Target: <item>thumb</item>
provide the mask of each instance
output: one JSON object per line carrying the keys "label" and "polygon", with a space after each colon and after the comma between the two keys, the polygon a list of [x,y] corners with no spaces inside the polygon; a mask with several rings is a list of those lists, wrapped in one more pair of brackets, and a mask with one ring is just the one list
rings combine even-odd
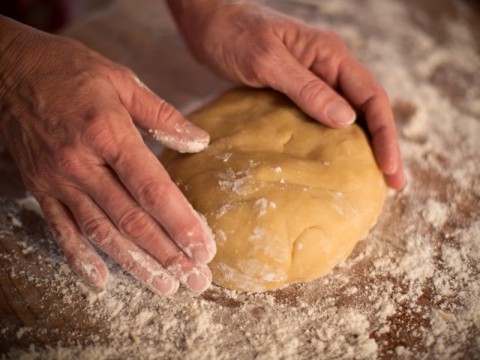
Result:
{"label": "thumb", "polygon": [[152,136],[155,140],[167,147],[183,153],[194,153],[204,150],[208,145],[210,139],[208,133],[191,123],[173,106],[157,96],[134,74],[128,70],[122,77],[111,79],[116,88],[122,103],[134,119],[137,125]]}
{"label": "thumb", "polygon": [[264,77],[266,84],[276,90],[284,93],[306,113],[313,118],[326,125],[337,128],[346,126],[351,124],[355,121],[356,115],[349,103],[326,83],[301,64],[286,50],[282,50],[277,56],[278,61],[275,66],[269,66],[268,76]]}

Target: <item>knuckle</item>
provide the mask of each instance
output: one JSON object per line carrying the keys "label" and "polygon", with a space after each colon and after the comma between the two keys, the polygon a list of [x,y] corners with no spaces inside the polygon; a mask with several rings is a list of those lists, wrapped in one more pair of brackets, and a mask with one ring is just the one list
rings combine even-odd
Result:
{"label": "knuckle", "polygon": [[68,263],[71,266],[77,262],[78,255],[75,253],[71,247],[66,246],[62,248],[62,252],[64,255]]}
{"label": "knuckle", "polygon": [[58,245],[61,249],[68,263],[72,264],[78,256],[76,249],[78,248],[77,243],[76,234],[73,233],[69,227],[62,223],[54,219],[49,219],[49,227],[51,235],[53,239]]}
{"label": "knuckle", "polygon": [[379,98],[382,101],[389,101],[389,96],[386,90],[382,85],[378,84],[377,86],[377,90]]}
{"label": "knuckle", "polygon": [[255,74],[261,76],[273,66],[276,58],[276,49],[274,45],[268,42],[261,45],[256,46],[257,49],[256,54],[251,60],[251,68]]}
{"label": "knuckle", "polygon": [[169,201],[170,194],[169,193],[166,185],[162,186],[162,183],[158,181],[150,181],[146,182],[140,187],[138,195],[140,203],[144,205],[146,209],[154,209],[159,211],[163,211],[166,207]]}
{"label": "knuckle", "polygon": [[194,237],[196,237],[199,233],[198,229],[197,224],[192,221],[184,221],[177,224],[176,228],[172,230],[171,234],[174,239],[176,239],[177,243],[181,243],[183,246],[181,246],[183,251],[185,252],[184,247],[188,248],[188,244],[193,245],[192,241]]}
{"label": "knuckle", "polygon": [[165,101],[161,99],[159,99],[157,114],[156,118],[158,122],[165,123],[173,123],[175,119],[176,110],[172,105]]}
{"label": "knuckle", "polygon": [[374,108],[374,107],[378,106],[379,103],[389,103],[389,97],[387,92],[384,87],[379,84],[376,84],[374,88],[372,90],[371,94],[364,102],[361,107],[363,111],[367,112]]}
{"label": "knuckle", "polygon": [[[325,59],[333,59],[343,58],[350,55],[348,48],[343,39],[338,33],[332,30],[321,30],[320,33],[317,33],[322,40],[317,44],[319,52],[323,54]],[[331,61],[333,60],[326,60]]]}
{"label": "knuckle", "polygon": [[73,253],[72,249],[71,242],[74,237],[72,233],[65,225],[54,219],[50,219],[49,224],[50,233],[55,241],[61,248],[66,257],[68,257],[68,253]]}
{"label": "knuckle", "polygon": [[312,104],[319,101],[324,95],[327,89],[327,85],[319,79],[313,79],[308,81],[301,86],[299,90],[299,95],[300,99],[301,99],[307,103]]}
{"label": "knuckle", "polygon": [[178,277],[182,275],[184,271],[185,263],[184,259],[185,255],[177,249],[170,249],[163,252],[162,264],[174,277]]}
{"label": "knuckle", "polygon": [[121,231],[135,239],[139,239],[146,238],[148,234],[152,233],[154,223],[152,219],[145,213],[137,209],[135,209],[128,212],[120,219],[119,224]]}
{"label": "knuckle", "polygon": [[84,126],[82,130],[82,136],[85,144],[92,145],[96,145],[104,143],[109,137],[107,124],[109,115],[106,113],[101,113],[95,110],[93,110],[86,114]]}
{"label": "knuckle", "polygon": [[82,227],[84,232],[89,239],[95,244],[101,248],[105,248],[112,240],[112,228],[101,219],[99,218],[93,218],[85,221]]}
{"label": "knuckle", "polygon": [[111,112],[106,112],[104,113],[92,113],[86,120],[82,132],[82,140],[85,145],[92,148],[101,155],[107,157],[113,157],[118,156],[121,151],[122,146],[120,144],[126,144],[126,136],[122,136],[122,132],[114,131],[112,130],[116,115]]}
{"label": "knuckle", "polygon": [[70,174],[76,176],[82,173],[83,165],[81,160],[78,154],[78,151],[72,147],[67,147],[63,146],[59,148],[54,152],[54,159],[56,166],[60,171],[61,173],[66,174]]}
{"label": "knuckle", "polygon": [[328,30],[323,30],[322,33],[323,37],[329,41],[330,42],[337,45],[343,44],[343,40],[341,36],[335,31],[330,29],[326,29]]}
{"label": "knuckle", "polygon": [[136,77],[136,76],[133,70],[130,68],[126,66],[117,64],[117,71],[124,76],[129,78],[133,78]]}

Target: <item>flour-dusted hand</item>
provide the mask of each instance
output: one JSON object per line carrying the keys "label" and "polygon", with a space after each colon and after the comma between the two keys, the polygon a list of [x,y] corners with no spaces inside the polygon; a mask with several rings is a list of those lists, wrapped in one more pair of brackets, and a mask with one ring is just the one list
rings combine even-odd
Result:
{"label": "flour-dusted hand", "polygon": [[110,61],[75,41],[37,31],[0,16],[0,136],[14,157],[26,185],[38,200],[54,235],[73,270],[94,287],[103,287],[108,280],[108,271],[103,261],[91,245],[98,247],[148,287],[164,295],[173,294],[181,283],[194,292],[202,292],[211,284],[211,274],[207,264],[214,256],[216,249],[211,231],[189,204],[156,158],[145,145],[136,127],[140,127],[171,148],[184,152],[200,151],[209,144],[208,134],[188,122],[171,106],[147,89],[130,70]]}
{"label": "flour-dusted hand", "polygon": [[395,125],[391,108],[385,91],[368,71],[351,54],[338,36],[331,31],[316,28],[249,1],[213,0],[194,0],[184,1],[168,0],[170,7],[192,51],[199,60],[229,79],[254,87],[270,87],[286,94],[305,112],[322,123],[334,127],[343,127],[355,121],[356,115],[354,109],[365,116],[371,136],[377,163],[385,175],[387,182],[393,189],[403,188],[404,178]]}

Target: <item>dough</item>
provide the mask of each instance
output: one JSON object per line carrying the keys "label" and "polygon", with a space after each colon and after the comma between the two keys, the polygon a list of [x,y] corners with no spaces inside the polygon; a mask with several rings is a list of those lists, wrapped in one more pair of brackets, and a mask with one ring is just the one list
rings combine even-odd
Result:
{"label": "dough", "polygon": [[386,187],[382,174],[378,169],[368,140],[361,128],[355,124],[342,130],[328,128],[309,118],[284,96],[268,90],[237,89],[226,93],[188,118],[211,134],[211,143],[207,149],[198,154],[179,154],[167,149],[162,156],[162,161],[172,177],[197,211],[204,215],[213,231],[217,242],[217,255],[210,264],[215,284],[228,288],[246,291],[262,291],[274,289],[289,283],[313,280],[323,275],[349,256],[357,241],[363,238],[376,221],[384,202]]}

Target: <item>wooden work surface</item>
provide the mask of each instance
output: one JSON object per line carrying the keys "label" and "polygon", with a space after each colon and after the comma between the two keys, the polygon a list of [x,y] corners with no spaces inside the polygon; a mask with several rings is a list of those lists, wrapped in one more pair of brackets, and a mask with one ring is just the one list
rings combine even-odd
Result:
{"label": "wooden work surface", "polygon": [[[317,25],[332,27],[339,32],[352,50],[379,78],[390,94],[398,124],[408,183],[402,192],[390,194],[378,224],[356,248],[350,259],[323,278],[309,284],[298,284],[265,294],[242,294],[213,287],[197,299],[182,291],[170,299],[163,299],[142,288],[118,267],[110,263],[111,279],[106,292],[96,293],[86,287],[68,268],[31,200],[27,198],[12,160],[5,151],[0,152],[0,353],[9,358],[62,358],[105,359],[130,358],[207,359],[216,358],[249,359],[303,358],[342,359],[480,359],[480,269],[480,11],[475,2],[375,0],[322,1],[312,0],[274,0],[267,2],[278,9]],[[189,56],[164,6],[157,0],[119,1],[64,30],[66,34],[78,39],[111,59],[131,67],[149,87],[174,105],[186,112],[230,86],[200,66]]]}

